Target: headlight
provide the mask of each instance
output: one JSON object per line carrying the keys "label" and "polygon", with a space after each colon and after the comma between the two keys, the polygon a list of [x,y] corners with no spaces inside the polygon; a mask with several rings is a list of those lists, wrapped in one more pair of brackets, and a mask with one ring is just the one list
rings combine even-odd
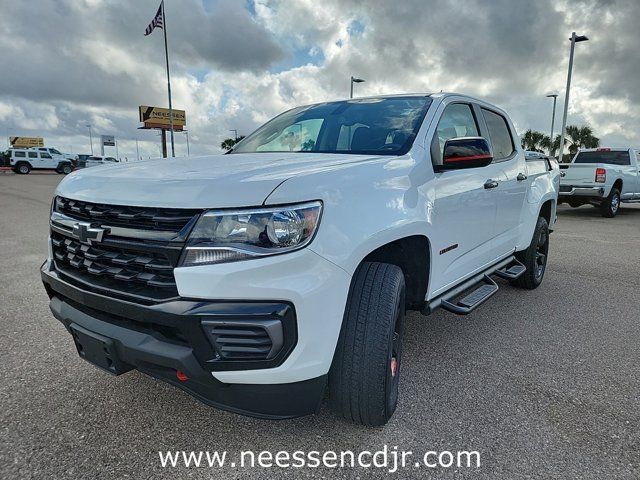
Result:
{"label": "headlight", "polygon": [[205,212],[200,218],[190,235],[182,260],[182,266],[189,266],[229,262],[288,252],[302,248],[310,242],[314,235],[320,219],[322,204],[319,200],[314,202],[287,206],[230,211],[216,210]]}

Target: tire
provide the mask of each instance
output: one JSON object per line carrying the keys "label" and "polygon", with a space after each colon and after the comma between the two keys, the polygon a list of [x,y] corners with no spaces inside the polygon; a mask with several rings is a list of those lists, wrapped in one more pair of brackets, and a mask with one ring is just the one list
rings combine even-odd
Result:
{"label": "tire", "polygon": [[547,220],[543,217],[539,217],[536,225],[531,243],[527,249],[515,254],[516,258],[526,267],[526,271],[517,279],[511,282],[514,285],[526,289],[535,289],[541,284],[544,277],[548,257],[549,241],[549,228]]}
{"label": "tire", "polygon": [[73,170],[72,166],[70,164],[66,164],[62,166],[60,173],[66,175],[70,174]]}
{"label": "tire", "polygon": [[17,165],[15,169],[16,173],[25,175],[30,173],[31,169],[31,166],[27,163],[21,163]]}
{"label": "tire", "polygon": [[329,375],[329,400],[331,408],[344,418],[358,424],[369,426],[385,425],[393,414],[397,406],[402,350],[402,330],[405,311],[405,282],[402,270],[395,265],[373,262],[364,262],[356,272],[347,303],[340,336]]}
{"label": "tire", "polygon": [[620,191],[613,187],[608,197],[602,202],[601,207],[601,212],[602,216],[608,218],[612,218],[616,216],[620,208]]}

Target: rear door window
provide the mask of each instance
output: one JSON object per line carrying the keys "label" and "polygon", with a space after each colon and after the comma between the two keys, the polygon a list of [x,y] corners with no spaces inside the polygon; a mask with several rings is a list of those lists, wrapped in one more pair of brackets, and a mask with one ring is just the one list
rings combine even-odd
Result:
{"label": "rear door window", "polygon": [[36,152],[28,152],[28,157],[31,158],[38,158],[38,153]]}
{"label": "rear door window", "polygon": [[501,115],[489,110],[483,108],[482,111],[488,130],[493,150],[494,161],[500,161],[509,158],[515,152],[514,143],[506,119]]}

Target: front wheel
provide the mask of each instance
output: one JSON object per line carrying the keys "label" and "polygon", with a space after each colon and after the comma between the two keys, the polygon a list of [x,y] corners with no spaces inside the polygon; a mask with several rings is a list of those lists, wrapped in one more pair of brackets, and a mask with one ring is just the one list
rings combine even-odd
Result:
{"label": "front wheel", "polygon": [[611,191],[609,196],[602,202],[601,206],[601,210],[602,216],[608,218],[612,218],[616,216],[619,210],[620,206],[620,191],[614,187]]}
{"label": "front wheel", "polygon": [[68,164],[67,164],[62,167],[61,172],[62,173],[65,175],[66,175],[70,174],[73,170],[72,166]]}
{"label": "front wheel", "polygon": [[22,174],[29,174],[31,169],[30,165],[25,163],[22,163],[18,165],[16,169],[17,173]]}
{"label": "front wheel", "polygon": [[345,418],[358,424],[373,426],[384,425],[390,418],[397,407],[402,348],[402,330],[405,311],[405,282],[402,270],[395,265],[373,262],[364,262],[356,273],[346,306],[342,329],[329,375],[329,395],[331,408]]}
{"label": "front wheel", "polygon": [[539,217],[534,232],[532,240],[528,248],[521,252],[516,252],[516,258],[526,267],[526,271],[518,278],[512,282],[516,286],[527,289],[536,289],[542,282],[546,268],[549,246],[549,228],[547,220],[543,217]]}

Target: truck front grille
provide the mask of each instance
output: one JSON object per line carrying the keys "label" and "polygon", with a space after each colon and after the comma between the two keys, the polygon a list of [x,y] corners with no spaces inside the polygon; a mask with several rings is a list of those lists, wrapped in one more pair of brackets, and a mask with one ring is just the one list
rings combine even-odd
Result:
{"label": "truck front grille", "polygon": [[118,226],[128,228],[136,228],[146,230],[179,231],[186,226],[191,219],[201,211],[197,210],[139,207],[111,205],[74,200],[58,196],[55,203],[55,211],[82,221],[95,222],[112,226]]}
{"label": "truck front grille", "polygon": [[[150,304],[177,298],[178,294],[173,270],[178,264],[185,240],[200,211],[190,210],[118,206],[76,201],[57,196],[51,218],[51,241],[55,268],[68,281],[81,288],[106,295],[146,304]],[[79,224],[105,230],[100,239],[87,240],[74,233]]]}

